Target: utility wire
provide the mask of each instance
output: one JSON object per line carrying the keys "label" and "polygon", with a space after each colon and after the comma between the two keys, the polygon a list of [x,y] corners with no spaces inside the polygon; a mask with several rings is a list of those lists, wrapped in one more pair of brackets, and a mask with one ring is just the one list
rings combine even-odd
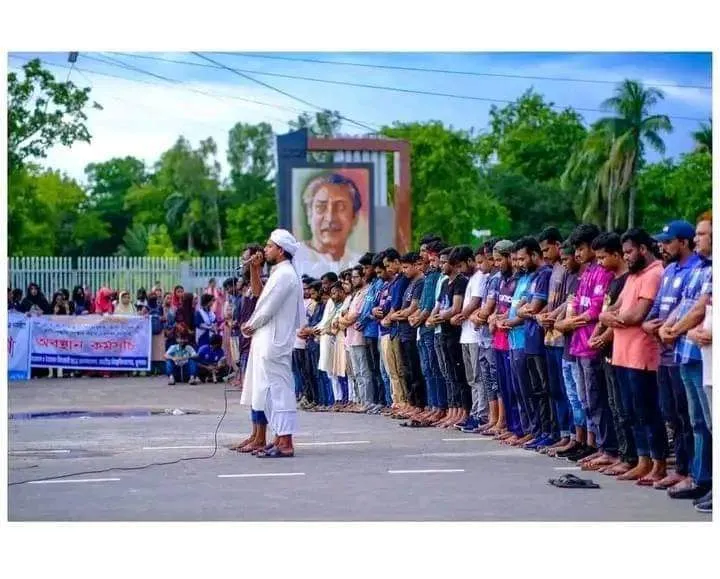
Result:
{"label": "utility wire", "polygon": [[[303,76],[242,69],[228,66],[213,60],[207,59],[216,64],[215,66],[183,60],[176,60],[159,57],[126,53],[116,53],[135,58],[146,59],[182,65],[198,66],[228,69],[242,76],[248,73],[263,76],[267,76],[336,85],[387,91],[400,93],[442,97],[447,98],[495,103],[500,104],[512,104],[516,101],[511,100],[460,94],[404,88],[398,87],[325,79]],[[569,109],[584,112],[607,114],[608,110],[568,105],[550,104],[552,108],[563,110]],[[670,119],[697,122],[704,122],[707,118],[690,117],[674,115],[667,115]]]}
{"label": "utility wire", "polygon": [[[241,77],[256,83],[264,87],[274,91],[308,106],[315,108],[321,111],[330,110],[325,107],[321,107],[276,87],[255,78],[247,74],[246,71],[242,71],[226,65],[197,52],[193,51],[191,53],[200,58],[216,65],[216,67],[220,67]],[[339,115],[341,119],[357,126],[368,130],[373,133],[377,133],[379,129],[341,115]]]}
{"label": "utility wire", "polygon": [[[236,100],[273,108],[289,111],[296,113],[302,113],[308,111],[298,108],[274,104],[238,96],[219,93],[215,93],[201,90],[188,86],[179,81],[174,81],[176,88],[193,92],[209,97]],[[159,86],[166,86],[158,83],[136,78],[130,78],[126,76],[93,70],[75,66],[74,71],[83,72],[88,74],[107,77],[156,87]],[[36,58],[31,58],[10,54],[9,57],[26,62],[33,60],[38,60],[47,66],[64,69],[68,67]],[[287,124],[287,119],[281,121]],[[87,55],[83,58],[89,58]],[[119,65],[111,65],[116,67]]]}
{"label": "utility wire", "polygon": [[[504,73],[495,73],[446,69],[428,68],[407,66],[375,64],[341,61],[334,61],[311,58],[288,57],[255,53],[243,53],[219,52],[219,54],[284,61],[358,67],[377,69],[409,71],[413,72],[434,73],[468,76],[508,78],[565,82],[604,84],[616,85],[623,80],[611,80],[582,78],[535,76]],[[664,88],[689,88],[707,90],[712,90],[712,86],[676,84],[659,84],[653,83],[653,86]]]}

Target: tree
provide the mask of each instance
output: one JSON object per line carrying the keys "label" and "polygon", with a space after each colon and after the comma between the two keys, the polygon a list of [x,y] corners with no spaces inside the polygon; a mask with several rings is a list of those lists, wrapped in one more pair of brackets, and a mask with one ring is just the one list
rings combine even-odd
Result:
{"label": "tree", "polygon": [[616,195],[619,199],[628,191],[628,228],[633,228],[635,221],[636,174],[644,159],[645,147],[649,146],[660,154],[664,154],[666,148],[660,134],[672,132],[671,120],[665,115],[650,114],[653,108],[665,97],[659,89],[651,87],[647,88],[639,81],[625,80],[616,88],[614,96],[603,102],[602,107],[615,113],[615,116],[602,118],[597,124],[598,128],[606,130],[613,136],[613,145],[610,155],[610,163],[619,176]]}
{"label": "tree", "polygon": [[651,232],[659,231],[668,222],[675,219],[684,219],[694,223],[698,215],[712,206],[712,156],[707,152],[693,152],[682,156],[678,162],[667,160],[644,167],[638,175],[638,212],[644,228]]}
{"label": "tree", "polygon": [[468,132],[445,127],[439,120],[423,123],[396,123],[391,127],[384,127],[382,133],[388,137],[407,140],[411,145],[412,211],[412,226],[414,243],[426,232],[433,232],[441,235],[448,241],[469,243],[473,241],[472,230],[490,228],[494,234],[507,232],[507,213],[488,188],[481,189],[478,167],[477,145]]}
{"label": "tree", "polygon": [[578,113],[569,108],[557,112],[552,102],[546,102],[542,96],[530,89],[515,101],[501,108],[492,105],[489,115],[490,119],[489,131],[478,138],[478,145],[480,156],[484,163],[492,161],[506,171],[519,174],[532,181],[543,182],[557,181],[563,173],[568,159],[579,143],[583,141],[587,132]]}
{"label": "tree", "polygon": [[145,186],[149,178],[144,163],[140,160],[129,155],[123,158],[113,158],[103,162],[89,164],[85,169],[85,173],[88,184],[88,206],[97,213],[102,220],[108,225],[109,235],[94,247],[94,255],[111,255],[116,253],[123,242],[123,238],[133,219],[132,211],[128,211],[127,197],[134,188]]}
{"label": "tree", "polygon": [[86,110],[88,106],[95,109],[102,109],[96,102],[90,102],[90,88],[78,88],[73,82],[58,82],[53,74],[42,67],[39,59],[34,59],[23,66],[24,78],[20,79],[15,72],[8,73],[8,164],[10,172],[19,169],[27,160],[45,158],[49,149],[58,144],[69,146],[76,142],[90,143],[91,135],[86,125],[87,117]]}
{"label": "tree", "polygon": [[695,141],[695,150],[698,152],[706,152],[712,155],[712,122],[710,118],[709,123],[701,123],[700,128],[692,133],[693,138]]}
{"label": "tree", "polygon": [[272,231],[277,225],[277,205],[274,193],[271,191],[260,196],[251,202],[234,206],[227,210],[227,249],[230,254],[235,255],[241,254],[247,244],[261,242],[267,239]]}
{"label": "tree", "polygon": [[213,139],[208,139],[201,142],[198,150],[193,150],[190,144],[184,137],[180,137],[172,148],[165,152],[157,164],[154,184],[165,193],[166,222],[174,239],[185,238],[187,253],[192,254],[198,249],[202,251],[222,250],[223,242],[219,211],[220,186],[218,181],[219,165],[214,159],[217,149]]}
{"label": "tree", "polygon": [[272,186],[271,174],[275,167],[273,150],[274,146],[274,135],[271,126],[267,123],[247,124],[239,122],[229,132],[227,159],[230,166],[230,181],[234,195],[231,201],[238,203],[252,201],[267,191],[268,186]]}
{"label": "tree", "polygon": [[8,232],[9,254],[19,256],[80,255],[89,253],[94,243],[108,237],[107,227],[95,212],[87,209],[85,192],[75,181],[57,171],[45,170],[33,165],[27,165],[11,173],[9,181],[9,199]]}
{"label": "tree", "polygon": [[[342,118],[339,112],[326,109],[312,114],[305,112],[298,116],[296,120],[288,123],[291,130],[308,129],[311,136],[316,137],[328,138],[336,136],[339,132],[342,124]],[[316,162],[332,162],[333,158],[333,153],[329,152],[313,152],[308,154],[308,158]]]}

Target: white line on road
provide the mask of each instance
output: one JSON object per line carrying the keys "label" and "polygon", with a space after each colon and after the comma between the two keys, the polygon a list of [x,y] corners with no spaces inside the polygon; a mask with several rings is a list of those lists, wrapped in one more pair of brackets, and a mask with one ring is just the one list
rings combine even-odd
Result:
{"label": "white line on road", "polygon": [[388,470],[387,472],[390,474],[405,474],[438,473],[450,473],[465,472],[465,469],[420,469],[418,470]]}
{"label": "white line on road", "polygon": [[210,449],[214,447],[211,445],[187,445],[183,446],[169,446],[147,447],[143,447],[143,450],[160,450],[183,449]]}
{"label": "white line on road", "polygon": [[53,484],[76,483],[108,482],[117,481],[122,480],[119,478],[97,478],[95,479],[69,479],[47,480],[31,481],[27,484]]}
{"label": "white line on road", "polygon": [[357,441],[338,441],[316,442],[310,442],[296,443],[295,446],[321,446],[344,445],[367,444],[371,442],[367,440],[359,440]]}
{"label": "white line on road", "polygon": [[217,475],[218,478],[243,478],[266,477],[275,477],[298,476],[305,476],[305,473],[301,472],[292,472],[288,473],[256,473],[234,474]]}
{"label": "white line on road", "polygon": [[564,467],[554,467],[554,470],[561,471],[570,471],[581,470],[581,467],[577,466],[568,466]]}
{"label": "white line on road", "polygon": [[457,438],[445,438],[441,440],[444,441],[449,442],[460,441],[483,441],[483,442],[492,440],[491,438],[475,437],[459,437]]}
{"label": "white line on road", "polygon": [[72,451],[65,449],[49,449],[45,450],[26,450],[10,451],[10,454],[16,455],[31,454],[62,454],[69,453]]}

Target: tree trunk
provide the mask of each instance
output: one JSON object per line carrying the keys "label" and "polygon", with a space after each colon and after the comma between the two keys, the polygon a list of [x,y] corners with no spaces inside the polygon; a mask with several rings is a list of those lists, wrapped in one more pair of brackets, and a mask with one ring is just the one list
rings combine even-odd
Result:
{"label": "tree trunk", "polygon": [[634,228],[635,214],[635,201],[636,189],[633,183],[629,191],[629,196],[628,219],[628,229]]}
{"label": "tree trunk", "polygon": [[193,250],[193,239],[191,227],[188,227],[187,241],[188,253],[191,254]]}
{"label": "tree trunk", "polygon": [[606,230],[609,232],[613,230],[613,213],[612,215],[613,207],[613,203],[614,189],[612,186],[608,188],[608,200],[607,207],[606,226]]}

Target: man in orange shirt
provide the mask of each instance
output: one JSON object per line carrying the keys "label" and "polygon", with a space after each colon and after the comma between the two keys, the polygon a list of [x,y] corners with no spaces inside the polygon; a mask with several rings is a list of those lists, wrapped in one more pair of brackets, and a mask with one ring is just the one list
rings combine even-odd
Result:
{"label": "man in orange shirt", "polygon": [[668,442],[659,404],[657,384],[657,372],[660,355],[658,343],[642,329],[642,324],[649,312],[660,286],[663,270],[662,264],[652,252],[653,240],[645,230],[635,228],[628,231],[622,236],[623,252],[630,274],[616,304],[600,316],[600,321],[607,327],[613,328],[613,348],[612,365],[616,367],[616,376],[619,383],[624,405],[630,417],[639,460],[636,467],[619,476],[618,480],[636,480],[639,485],[652,485],[666,476],[666,461],[668,453]]}

